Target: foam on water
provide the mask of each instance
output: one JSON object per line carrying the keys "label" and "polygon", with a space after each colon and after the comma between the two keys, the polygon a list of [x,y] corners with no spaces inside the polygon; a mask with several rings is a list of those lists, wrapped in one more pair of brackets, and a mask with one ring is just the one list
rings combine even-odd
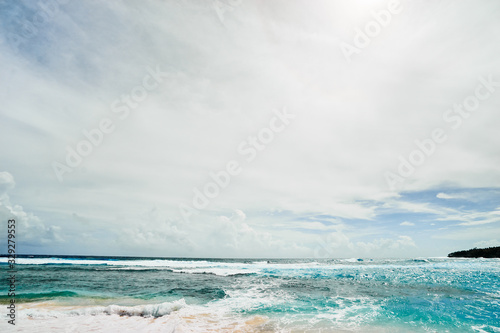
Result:
{"label": "foam on water", "polygon": [[221,276],[234,276],[239,275],[254,274],[260,272],[259,270],[241,269],[236,269],[214,268],[201,268],[199,269],[174,269],[171,271],[176,273],[199,274],[211,274]]}
{"label": "foam on water", "polygon": [[[50,329],[38,331],[64,332],[63,326],[72,320],[80,326],[73,331],[84,332],[96,329],[97,322],[109,331],[147,331],[206,332],[211,331],[230,332],[234,331],[255,332],[317,332],[338,331],[361,332],[456,332],[499,332],[498,315],[500,311],[500,269],[499,260],[489,259],[422,258],[410,259],[362,259],[357,258],[316,260],[200,260],[171,259],[120,260],[57,258],[23,258],[19,266],[19,323],[28,330],[47,325]],[[0,297],[0,302],[6,303],[5,297]]]}
{"label": "foam on water", "polygon": [[[78,308],[62,307],[52,304],[31,304],[29,308],[21,309],[16,332],[22,332],[158,332],[248,332],[281,331],[273,328],[273,324],[264,316],[243,317],[215,309],[199,306],[188,306],[181,300],[176,302],[129,307],[112,305],[105,307],[82,307]],[[4,323],[0,323],[0,330],[9,329]]]}
{"label": "foam on water", "polygon": [[113,305],[92,307],[84,306],[75,307],[67,306],[61,306],[56,303],[39,303],[32,306],[24,306],[24,310],[21,311],[20,318],[25,318],[38,319],[50,317],[60,318],[70,316],[84,316],[109,315],[149,317],[158,318],[179,310],[186,306],[185,300],[183,299],[173,302],[166,302],[158,304],[148,304],[132,306],[127,306]]}

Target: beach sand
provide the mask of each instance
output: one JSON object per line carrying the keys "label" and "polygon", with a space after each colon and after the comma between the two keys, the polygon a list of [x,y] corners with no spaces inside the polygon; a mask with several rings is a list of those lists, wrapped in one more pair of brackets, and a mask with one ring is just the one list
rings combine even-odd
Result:
{"label": "beach sand", "polygon": [[[86,332],[118,332],[123,333],[144,332],[190,333],[209,332],[232,333],[260,333],[283,332],[295,333],[304,332],[339,333],[355,332],[384,333],[401,332],[401,328],[379,327],[367,327],[355,329],[343,330],[335,329],[319,323],[312,328],[309,322],[303,325],[280,327],[277,322],[265,316],[256,315],[249,317],[197,311],[192,308],[183,308],[164,316],[159,317],[130,315],[125,309],[121,311],[117,308],[113,310],[118,313],[104,313],[103,309],[113,309],[113,307],[77,306],[59,305],[56,301],[21,303],[18,307],[18,316],[15,327],[4,322],[0,323],[0,332],[51,332],[55,333]],[[406,329],[405,332],[411,332]]]}

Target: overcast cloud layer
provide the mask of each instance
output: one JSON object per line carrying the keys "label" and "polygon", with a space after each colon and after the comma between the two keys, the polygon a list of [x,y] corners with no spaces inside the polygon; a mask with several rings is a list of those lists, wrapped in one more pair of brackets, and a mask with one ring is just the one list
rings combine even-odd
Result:
{"label": "overcast cloud layer", "polygon": [[[33,2],[5,1],[0,6],[0,226],[13,216],[18,222],[19,253],[207,257],[335,257],[442,256],[465,247],[500,245],[500,38],[499,1],[418,1],[395,3],[388,1],[194,1],[51,1]],[[5,253],[5,237],[0,237],[0,245]]]}

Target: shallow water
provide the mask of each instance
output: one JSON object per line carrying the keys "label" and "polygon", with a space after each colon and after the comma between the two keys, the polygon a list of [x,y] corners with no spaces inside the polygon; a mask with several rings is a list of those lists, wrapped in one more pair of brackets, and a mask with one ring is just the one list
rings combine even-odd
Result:
{"label": "shallow water", "polygon": [[[53,258],[18,258],[17,263],[17,307],[16,330],[28,332],[88,332],[92,331],[153,332],[383,332],[500,332],[500,259],[421,258],[417,259],[399,259],[275,260],[196,259],[112,258]],[[4,318],[0,324],[0,330],[13,329]],[[0,268],[7,271],[6,258],[0,258]],[[4,294],[0,300],[5,305],[9,300]]]}

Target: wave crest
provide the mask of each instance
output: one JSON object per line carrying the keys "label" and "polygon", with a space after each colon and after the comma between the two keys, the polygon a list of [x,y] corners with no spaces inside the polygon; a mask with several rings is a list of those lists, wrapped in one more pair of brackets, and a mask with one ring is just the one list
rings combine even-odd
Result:
{"label": "wave crest", "polygon": [[80,308],[75,310],[65,311],[50,311],[50,312],[33,309],[26,313],[27,317],[32,318],[57,317],[72,316],[85,316],[108,315],[114,315],[134,317],[151,317],[158,318],[179,310],[187,306],[184,299],[173,302],[166,302],[158,304],[148,304],[132,306],[112,305]]}

